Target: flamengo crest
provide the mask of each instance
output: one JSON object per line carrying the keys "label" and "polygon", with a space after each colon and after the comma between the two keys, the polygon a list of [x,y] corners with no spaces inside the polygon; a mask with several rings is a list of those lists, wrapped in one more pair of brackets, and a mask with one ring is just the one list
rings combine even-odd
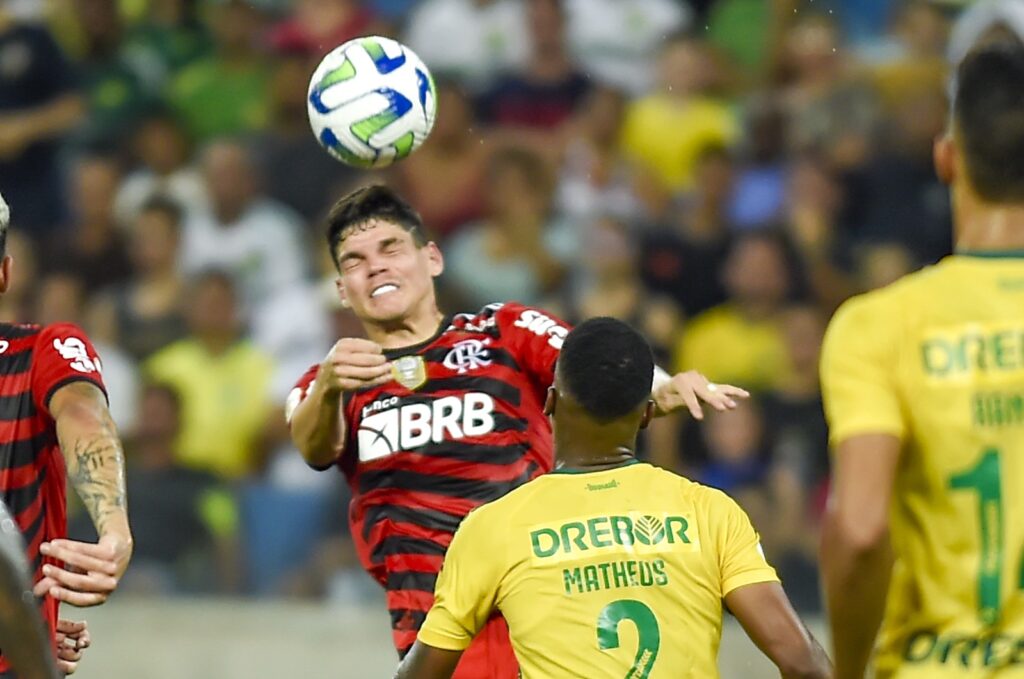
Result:
{"label": "flamengo crest", "polygon": [[490,365],[492,361],[487,346],[491,340],[467,339],[455,344],[444,359],[443,364],[446,368],[453,370],[460,374],[464,374],[471,370]]}

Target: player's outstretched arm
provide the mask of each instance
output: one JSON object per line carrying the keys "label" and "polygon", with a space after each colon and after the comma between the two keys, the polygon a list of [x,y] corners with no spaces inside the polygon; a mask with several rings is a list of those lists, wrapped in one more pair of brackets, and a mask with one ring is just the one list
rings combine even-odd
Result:
{"label": "player's outstretched arm", "polygon": [[885,434],[856,435],[841,442],[835,451],[831,497],[826,512],[822,532],[821,561],[837,679],[861,679],[864,675],[883,616],[892,565],[891,547],[888,534],[889,506],[900,453],[900,441],[896,436]]}
{"label": "player's outstretched arm", "polygon": [[705,376],[694,370],[671,375],[660,368],[656,368],[652,388],[651,397],[656,406],[655,415],[662,416],[686,407],[694,419],[702,420],[704,416],[701,401],[720,411],[730,410],[737,407],[737,400],[749,398],[749,394],[746,390],[731,385],[711,383]]}
{"label": "player's outstretched arm", "polygon": [[103,603],[112,592],[127,567],[134,546],[128,522],[123,450],[103,393],[96,385],[85,381],[75,381],[58,388],[50,399],[49,410],[55,422],[59,443],[67,464],[69,481],[81,498],[96,528],[100,540],[96,544],[60,539],[45,543],[40,548],[44,555],[65,563],[64,569],[48,563],[44,567],[44,577],[34,588],[38,597],[47,594],[75,606],[91,606]]}
{"label": "player's outstretched arm", "polygon": [[751,639],[776,665],[785,679],[826,679],[832,677],[831,665],[825,652],[796,614],[780,584],[776,582],[764,582],[741,586],[731,591],[725,598],[726,604],[742,625]]}
{"label": "player's outstretched arm", "polygon": [[308,464],[320,468],[328,467],[337,460],[343,451],[345,436],[345,424],[342,409],[342,397],[345,392],[386,383],[392,379],[391,368],[379,344],[360,338],[343,338],[336,343],[320,366],[316,376],[302,399],[291,412],[286,413],[290,426],[292,440]]}
{"label": "player's outstretched arm", "polygon": [[29,568],[24,555],[24,545],[17,527],[4,505],[0,501],[0,650],[9,657],[22,679],[56,679],[57,674],[50,642],[30,591],[28,574]]}
{"label": "player's outstretched arm", "polygon": [[414,645],[401,664],[394,679],[449,679],[454,672],[463,652],[442,649],[430,646],[418,640]]}

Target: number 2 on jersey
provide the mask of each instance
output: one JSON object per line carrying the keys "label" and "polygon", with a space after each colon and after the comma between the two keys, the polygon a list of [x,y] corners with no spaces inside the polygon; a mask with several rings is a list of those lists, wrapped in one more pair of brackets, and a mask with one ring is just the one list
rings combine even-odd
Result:
{"label": "number 2 on jersey", "polygon": [[[990,625],[998,621],[1001,605],[1001,587],[1004,562],[1004,524],[1001,479],[1001,463],[999,450],[993,448],[985,450],[975,466],[949,478],[948,485],[952,490],[974,490],[978,497],[981,551],[977,586],[979,615],[983,623]],[[1018,587],[1024,589],[1024,570]]]}
{"label": "number 2 on jersey", "polygon": [[657,619],[651,609],[639,600],[616,600],[604,607],[598,616],[597,625],[598,646],[602,650],[617,649],[620,645],[618,626],[623,620],[630,620],[635,624],[638,634],[638,649],[633,664],[624,679],[647,679],[657,657],[660,645],[660,632]]}

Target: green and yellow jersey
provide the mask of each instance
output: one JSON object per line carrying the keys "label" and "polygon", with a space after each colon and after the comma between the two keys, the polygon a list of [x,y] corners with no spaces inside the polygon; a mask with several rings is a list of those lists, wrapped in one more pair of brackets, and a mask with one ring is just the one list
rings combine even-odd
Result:
{"label": "green and yellow jersey", "polygon": [[822,384],[833,446],[857,434],[886,433],[898,437],[903,443],[891,510],[891,539],[896,558],[875,660],[877,677],[915,678],[1024,676],[1024,352],[1024,257],[979,254],[954,256],[883,289],[850,300],[836,313],[826,336],[822,359]]}
{"label": "green and yellow jersey", "polygon": [[436,601],[417,637],[426,645],[449,650],[464,650],[495,609],[505,616],[524,679],[588,678],[592,679],[717,677],[717,653],[721,632],[724,596],[736,588],[753,583],[778,581],[774,570],[765,562],[756,534],[744,512],[727,495],[641,462],[612,469],[585,473],[550,473],[471,513],[460,527],[449,549],[437,584]]}

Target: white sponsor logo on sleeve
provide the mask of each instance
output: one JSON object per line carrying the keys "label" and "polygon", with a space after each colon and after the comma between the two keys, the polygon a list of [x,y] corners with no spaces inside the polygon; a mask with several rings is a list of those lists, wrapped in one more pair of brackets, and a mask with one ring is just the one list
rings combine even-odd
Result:
{"label": "white sponsor logo on sleeve", "polygon": [[89,357],[85,343],[78,337],[69,337],[63,340],[57,338],[53,342],[53,346],[63,358],[68,361],[71,368],[83,373],[101,372],[101,366],[98,357]]}

